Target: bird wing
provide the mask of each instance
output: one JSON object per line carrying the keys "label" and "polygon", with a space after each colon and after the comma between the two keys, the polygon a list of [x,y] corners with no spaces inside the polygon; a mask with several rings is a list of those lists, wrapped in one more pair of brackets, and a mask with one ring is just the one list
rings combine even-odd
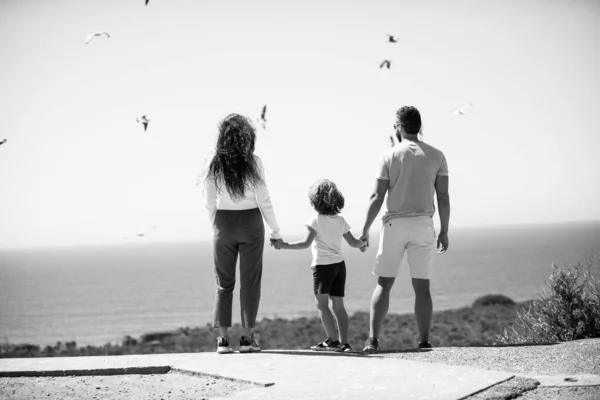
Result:
{"label": "bird wing", "polygon": [[472,106],[472,104],[470,103],[463,105],[459,110],[461,114],[464,114],[466,110]]}
{"label": "bird wing", "polygon": [[109,36],[108,32],[102,32],[102,34],[104,34],[108,37],[106,38],[110,38],[110,34]]}
{"label": "bird wing", "polygon": [[87,44],[92,40],[95,35],[96,34],[92,34],[88,35],[85,41],[85,44]]}
{"label": "bird wing", "polygon": [[149,2],[149,0],[145,0],[145,5],[147,6]]}
{"label": "bird wing", "polygon": [[145,132],[147,130],[148,122],[143,122],[144,130]]}
{"label": "bird wing", "polygon": [[387,63],[384,61],[383,60],[380,64],[380,68],[384,68],[382,67]]}
{"label": "bird wing", "polygon": [[266,110],[267,106],[265,105],[264,104],[261,115],[261,119],[265,120],[266,114]]}

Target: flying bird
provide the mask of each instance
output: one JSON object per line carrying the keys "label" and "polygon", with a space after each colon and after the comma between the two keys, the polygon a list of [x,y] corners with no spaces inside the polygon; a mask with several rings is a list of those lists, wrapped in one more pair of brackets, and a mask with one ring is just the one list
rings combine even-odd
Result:
{"label": "flying bird", "polygon": [[399,38],[392,35],[388,34],[387,33],[388,38],[388,42],[392,43],[396,43],[398,39]]}
{"label": "flying bird", "polygon": [[4,139],[0,140],[0,145],[4,144],[7,140],[8,139]]}
{"label": "flying bird", "polygon": [[144,131],[146,132],[148,124],[150,120],[150,119],[147,118],[147,114],[146,116],[145,114],[141,116],[136,118],[136,122],[141,123],[142,123],[144,127]]}
{"label": "flying bird", "polygon": [[470,108],[472,105],[472,103],[469,103],[462,106],[462,107],[454,111],[454,114],[459,115],[464,115],[466,114],[466,110]]}
{"label": "flying bird", "polygon": [[[146,232],[144,231],[138,231],[137,236],[140,237],[144,237],[146,234]],[[158,226],[154,225],[149,229],[155,230],[157,227]]]}
{"label": "flying bird", "polygon": [[86,38],[85,44],[88,44],[94,37],[99,36],[106,35],[107,38],[110,38],[110,35],[106,32],[102,31],[98,31],[91,34]]}
{"label": "flying bird", "polygon": [[266,124],[267,120],[266,117],[266,113],[267,105],[264,105],[260,116],[257,120],[257,122],[262,124],[263,129],[266,129]]}
{"label": "flying bird", "polygon": [[391,61],[389,60],[385,60],[380,63],[380,68],[383,68],[385,66],[388,68],[386,69],[390,69],[391,65]]}

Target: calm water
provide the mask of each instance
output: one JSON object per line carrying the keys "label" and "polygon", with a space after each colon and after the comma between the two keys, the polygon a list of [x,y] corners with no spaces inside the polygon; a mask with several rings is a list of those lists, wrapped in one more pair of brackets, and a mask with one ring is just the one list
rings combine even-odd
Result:
{"label": "calm water", "polygon": [[[80,344],[100,344],[119,341],[125,335],[137,336],[150,331],[174,329],[183,326],[205,325],[211,321],[214,286],[212,267],[212,252],[210,243],[184,243],[121,245],[106,247],[53,248],[1,251],[0,259],[0,339],[11,343],[24,342],[46,345],[61,341],[75,340]],[[455,229],[450,233],[451,247],[449,253],[438,257],[432,280],[434,308],[439,310],[469,305],[479,296],[492,293],[503,293],[517,301],[535,298],[552,271],[551,262],[563,265],[581,261],[594,250],[600,250],[600,222],[532,226]],[[312,278],[310,270],[310,251],[277,251],[267,245],[263,277],[263,289],[259,317],[316,316],[312,294]],[[375,279],[370,273],[378,240],[372,237],[372,248],[365,254],[348,247],[344,248],[348,272],[346,303],[349,312],[367,311]],[[413,298],[407,266],[403,265],[402,273],[394,289],[389,312],[401,313],[412,312]],[[234,307],[234,322],[239,322],[239,291],[236,287]]]}

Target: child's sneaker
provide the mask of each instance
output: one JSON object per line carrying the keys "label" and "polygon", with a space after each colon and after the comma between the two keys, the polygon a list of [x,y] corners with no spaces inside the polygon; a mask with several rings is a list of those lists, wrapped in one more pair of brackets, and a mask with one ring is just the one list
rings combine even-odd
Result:
{"label": "child's sneaker", "polygon": [[335,341],[330,339],[331,338],[327,338],[326,340],[314,346],[311,346],[311,350],[318,351],[338,351],[339,345],[340,347],[340,342],[336,340]]}
{"label": "child's sneaker", "polygon": [[233,351],[229,346],[229,341],[227,337],[217,337],[217,353],[220,354],[232,353]]}
{"label": "child's sneaker", "polygon": [[240,350],[239,348],[240,353],[260,352],[262,350],[261,349],[257,342],[254,338],[254,335],[249,338],[242,336],[240,339]]}
{"label": "child's sneaker", "polygon": [[344,344],[341,344],[337,351],[342,352],[352,352],[352,350],[351,346],[347,343],[342,343]]}
{"label": "child's sneaker", "polygon": [[363,349],[363,352],[373,353],[378,351],[379,349],[379,343],[377,338],[369,337],[365,342]]}

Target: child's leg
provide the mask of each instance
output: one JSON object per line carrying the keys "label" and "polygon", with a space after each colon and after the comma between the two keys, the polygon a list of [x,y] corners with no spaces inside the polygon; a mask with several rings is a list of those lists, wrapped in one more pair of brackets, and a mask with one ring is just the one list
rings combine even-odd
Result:
{"label": "child's leg", "polygon": [[335,269],[335,277],[332,283],[330,293],[330,297],[332,301],[333,312],[334,312],[338,327],[339,333],[339,339],[341,344],[348,343],[348,317],[344,306],[343,299],[345,293],[346,271],[345,261],[343,261],[333,266]]}
{"label": "child's leg", "polygon": [[333,340],[337,337],[336,332],[334,319],[332,314],[329,308],[328,299],[329,301],[329,294],[315,294],[315,303],[319,311],[323,326],[325,330],[327,337]]}
{"label": "child's leg", "polygon": [[336,320],[339,332],[339,340],[341,344],[348,343],[348,317],[343,301],[343,297],[334,296],[330,296],[332,303],[333,312]]}

